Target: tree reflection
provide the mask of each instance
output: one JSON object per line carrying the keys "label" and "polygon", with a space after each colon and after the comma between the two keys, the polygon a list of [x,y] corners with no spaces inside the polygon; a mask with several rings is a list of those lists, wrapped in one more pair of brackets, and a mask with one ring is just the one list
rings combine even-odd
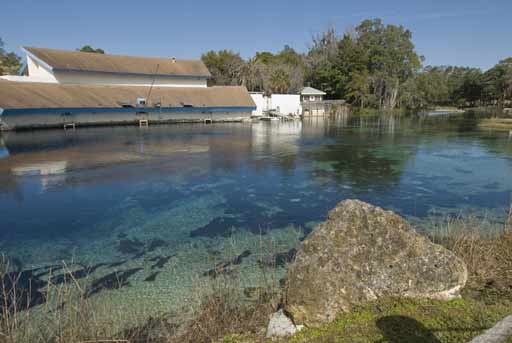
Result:
{"label": "tree reflection", "polygon": [[348,184],[358,191],[365,191],[369,189],[393,187],[397,185],[407,163],[416,154],[415,139],[403,134],[396,134],[394,130],[389,131],[390,125],[383,128],[371,129],[363,128],[340,131],[338,127],[332,127],[327,134],[332,137],[336,137],[334,143],[319,146],[310,153],[310,157],[314,162],[313,174],[318,177],[328,177],[336,179],[338,183]]}

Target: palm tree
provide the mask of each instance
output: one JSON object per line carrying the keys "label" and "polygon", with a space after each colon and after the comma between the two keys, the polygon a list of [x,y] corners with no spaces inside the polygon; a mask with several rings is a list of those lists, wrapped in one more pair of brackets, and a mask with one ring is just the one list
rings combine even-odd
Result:
{"label": "palm tree", "polygon": [[271,74],[269,80],[269,90],[273,93],[287,93],[290,86],[290,78],[288,74],[282,69],[281,68],[274,70]]}

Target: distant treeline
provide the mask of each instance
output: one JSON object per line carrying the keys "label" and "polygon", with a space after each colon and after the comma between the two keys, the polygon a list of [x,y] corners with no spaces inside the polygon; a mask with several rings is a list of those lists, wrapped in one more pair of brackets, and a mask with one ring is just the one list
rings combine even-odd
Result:
{"label": "distant treeline", "polygon": [[[244,85],[251,91],[259,91],[269,93],[297,93],[305,84],[326,91],[328,99],[343,99],[360,108],[370,107],[384,110],[398,108],[415,109],[430,108],[436,106],[456,106],[460,107],[481,106],[496,106],[500,108],[512,100],[512,57],[503,60],[487,71],[476,68],[445,66],[422,66],[423,57],[418,55],[412,42],[412,33],[402,26],[384,25],[380,19],[365,20],[354,28],[340,35],[334,29],[330,29],[312,39],[311,48],[305,53],[299,53],[287,45],[280,53],[257,52],[255,56],[247,60],[242,59],[239,54],[231,50],[210,51],[202,55],[202,59],[212,74],[209,85]],[[19,57],[15,54],[5,52],[0,39],[0,74],[16,73],[21,65]],[[80,51],[103,53],[103,49],[96,49],[85,45]]]}
{"label": "distant treeline", "polygon": [[355,28],[339,36],[333,28],[313,38],[310,49],[302,55],[286,45],[280,53],[260,52],[248,60],[243,60],[239,54],[230,50],[210,51],[203,55],[202,59],[214,77],[209,81],[213,85],[244,85],[251,91],[261,91],[269,93],[297,93],[304,84],[326,91],[328,99],[344,99],[361,108],[368,107],[383,109],[404,108],[417,109],[448,105],[461,107],[489,105],[503,107],[504,103],[512,99],[512,58],[505,59],[489,70],[484,72],[477,68],[472,68],[445,66],[421,66],[424,58],[416,53],[411,32],[402,26],[384,25],[380,19],[364,21]]}

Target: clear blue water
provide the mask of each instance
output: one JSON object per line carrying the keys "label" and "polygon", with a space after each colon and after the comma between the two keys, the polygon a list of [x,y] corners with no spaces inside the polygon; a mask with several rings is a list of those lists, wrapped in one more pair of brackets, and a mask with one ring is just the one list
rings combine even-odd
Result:
{"label": "clear blue water", "polygon": [[75,131],[54,130],[3,134],[0,150],[0,250],[15,262],[17,268],[24,269],[52,264],[62,260],[83,265],[98,265],[92,272],[99,278],[114,270],[134,270],[130,275],[131,292],[149,292],[148,283],[156,289],[145,297],[155,297],[164,290],[179,296],[198,279],[208,279],[208,269],[247,250],[251,253],[232,265],[255,267],[262,236],[272,243],[273,253],[286,253],[340,201],[349,198],[357,198],[397,212],[412,219],[470,210],[476,213],[492,213],[498,219],[505,215],[512,198],[512,141],[506,132],[477,131],[473,119],[443,117],[425,119],[345,118],[284,123],[228,124],[156,126],[145,129],[129,127],[79,129]]}

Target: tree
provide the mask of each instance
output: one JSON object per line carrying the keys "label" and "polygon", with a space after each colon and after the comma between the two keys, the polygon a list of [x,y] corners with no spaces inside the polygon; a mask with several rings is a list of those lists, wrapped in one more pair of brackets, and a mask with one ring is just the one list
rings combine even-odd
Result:
{"label": "tree", "polygon": [[364,21],[351,31],[347,32],[341,37],[337,35],[335,29],[330,29],[321,35],[313,38],[313,44],[307,55],[307,64],[306,81],[314,87],[321,89],[327,93],[327,98],[346,98],[363,106],[367,103],[371,106],[386,109],[394,108],[399,104],[401,85],[415,76],[421,66],[421,59],[415,52],[411,32],[400,26],[389,25],[385,26],[380,19]]}
{"label": "tree", "polygon": [[13,52],[6,52],[4,48],[4,42],[0,37],[0,75],[9,75],[18,74],[22,66],[21,58]]}
{"label": "tree", "polygon": [[97,53],[101,54],[105,54],[105,52],[104,50],[100,48],[96,48],[96,49],[89,45],[84,45],[82,48],[78,49],[77,50],[81,52]]}
{"label": "tree", "polygon": [[248,90],[253,91],[260,92],[264,91],[264,67],[255,59],[257,58],[252,58],[243,65],[242,72],[242,85],[246,86]]}
{"label": "tree", "polygon": [[254,57],[245,62],[239,54],[229,50],[209,51],[202,55],[201,59],[210,71],[212,76],[208,83],[211,85],[245,85],[249,91],[262,91],[269,94],[274,93],[296,93],[304,86],[304,69],[303,56],[288,46],[285,46],[283,50],[276,54],[269,52],[257,52]]}
{"label": "tree", "polygon": [[280,68],[273,70],[269,78],[269,82],[268,86],[266,90],[272,93],[287,93],[290,86],[290,78],[288,73],[283,69]]}
{"label": "tree", "polygon": [[501,61],[495,66],[489,70],[484,75],[484,84],[485,82],[484,90],[486,98],[496,103],[499,109],[502,109],[506,101],[512,99],[512,58],[508,58]]}
{"label": "tree", "polygon": [[296,93],[300,91],[304,84],[304,60],[303,56],[290,47],[286,45],[281,51],[276,54],[269,52],[257,52],[254,58],[249,61],[258,68],[263,86],[263,91],[269,94],[274,93]]}
{"label": "tree", "polygon": [[418,71],[421,66],[420,58],[414,50],[414,45],[412,42],[412,33],[401,26],[390,25],[384,26],[379,18],[372,20],[365,20],[360,25],[355,28],[357,43],[362,51],[365,51],[365,58],[368,70],[373,80],[371,90],[378,100],[379,107],[386,109],[391,109],[396,107],[399,97],[400,85],[412,77]]}
{"label": "tree", "polygon": [[454,89],[451,98],[453,104],[461,105],[463,106],[467,105],[471,106],[475,106],[478,101],[481,101],[484,93],[484,84],[483,75],[480,69],[472,68],[464,68],[459,85]]}
{"label": "tree", "polygon": [[339,60],[339,39],[335,30],[332,27],[322,34],[314,37],[313,38],[313,43],[307,54],[305,65],[306,65],[305,78],[306,83],[327,93],[325,98],[332,99],[341,98],[345,96],[345,86],[347,82],[348,73],[341,69],[342,65]]}
{"label": "tree", "polygon": [[369,98],[369,77],[366,71],[363,73],[355,73],[350,76],[350,80],[347,86],[347,94],[346,92],[347,99],[354,103],[359,103],[362,110],[366,103]]}
{"label": "tree", "polygon": [[235,53],[230,50],[221,50],[219,51],[209,51],[205,54],[203,54],[201,58],[209,70],[212,76],[209,82],[212,85],[241,85],[243,82],[243,78],[245,67],[245,63],[238,53]]}

